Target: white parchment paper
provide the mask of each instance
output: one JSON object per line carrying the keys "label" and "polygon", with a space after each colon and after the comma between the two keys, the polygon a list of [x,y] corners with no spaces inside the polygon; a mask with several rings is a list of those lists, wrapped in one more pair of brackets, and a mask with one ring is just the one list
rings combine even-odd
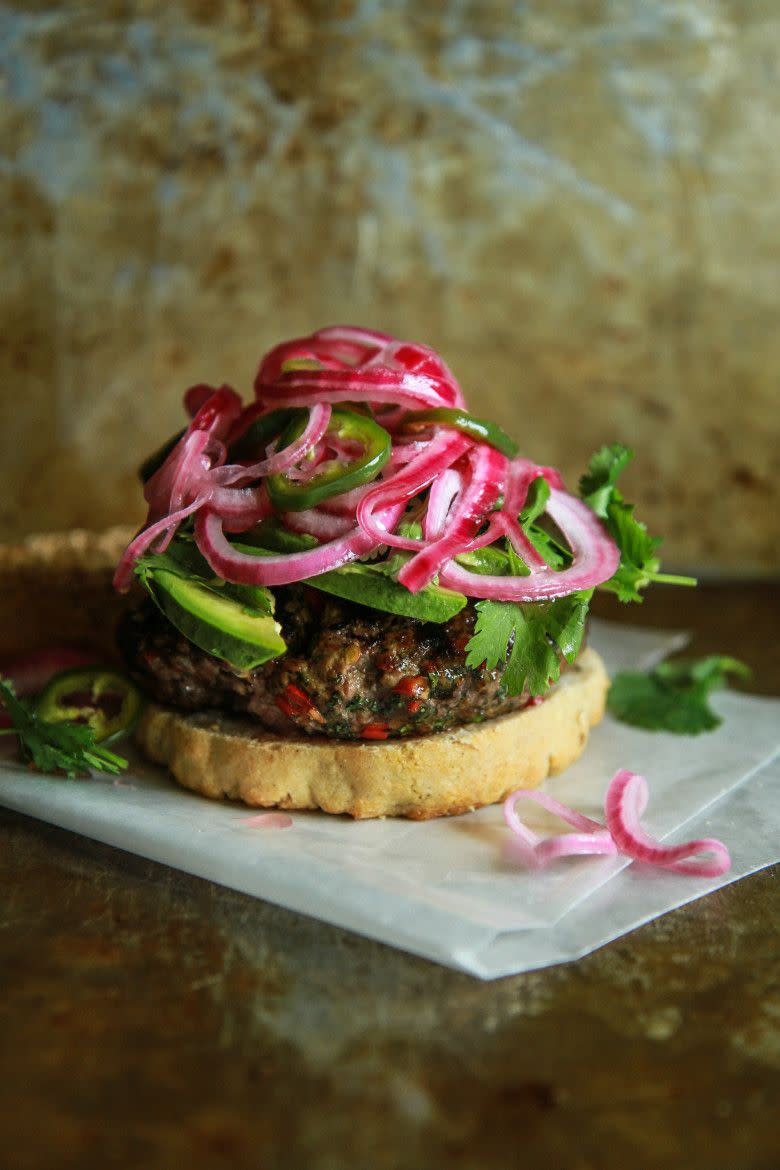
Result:
{"label": "white parchment paper", "polygon": [[[212,802],[177,787],[160,771],[134,758],[130,771],[119,779],[99,775],[77,782],[35,775],[8,760],[0,766],[0,804],[476,975],[490,979],[579,957],[650,919],[780,859],[780,701],[723,692],[712,701],[725,722],[715,732],[694,738],[635,730],[608,718],[594,731],[584,758],[545,786],[560,799],[596,819],[603,819],[603,795],[614,772],[622,766],[647,776],[651,796],[644,824],[659,839],[674,841],[703,836],[721,837],[732,851],[733,868],[719,880],[684,877],[607,857],[568,858],[543,871],[527,872],[513,860],[510,835],[498,805],[459,817],[426,822],[388,820],[361,822],[314,813],[295,813],[291,829],[254,828],[244,806]],[[593,623],[591,639],[612,672],[636,666],[647,668],[684,642],[683,635]],[[561,831],[559,822],[529,803],[526,819],[537,831]]]}

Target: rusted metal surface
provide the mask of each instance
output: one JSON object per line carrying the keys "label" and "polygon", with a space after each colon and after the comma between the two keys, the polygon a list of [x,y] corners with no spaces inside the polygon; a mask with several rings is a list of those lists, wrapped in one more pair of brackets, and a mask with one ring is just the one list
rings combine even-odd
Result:
{"label": "rusted metal surface", "polygon": [[[759,873],[651,923],[579,962],[486,984],[306,918],[14,814],[0,811],[0,984],[0,1135],[13,1170],[73,1168],[90,1165],[290,1168],[503,1168],[515,1164],[599,1170],[627,1167],[776,1170],[778,1159],[777,1114],[780,1097],[780,867]],[[780,694],[780,661],[770,633],[776,624],[778,589],[766,586],[703,588],[697,597],[658,590],[639,611],[600,607],[611,616],[694,630],[694,651],[736,653],[754,666],[753,691]]]}

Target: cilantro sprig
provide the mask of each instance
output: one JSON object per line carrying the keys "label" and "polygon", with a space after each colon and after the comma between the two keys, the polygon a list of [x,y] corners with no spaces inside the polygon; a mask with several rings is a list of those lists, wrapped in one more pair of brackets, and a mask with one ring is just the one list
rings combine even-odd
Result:
{"label": "cilantro sprig", "polygon": [[88,773],[90,769],[116,774],[127,767],[127,760],[97,743],[94,731],[86,724],[67,722],[51,722],[40,717],[32,707],[17,698],[12,683],[0,676],[0,701],[10,716],[13,726],[0,730],[0,735],[17,735],[20,755],[23,761],[46,773],[59,772],[72,779]]}
{"label": "cilantro sprig", "polygon": [[561,658],[570,663],[576,658],[582,642],[591,591],[581,591],[552,601],[527,604],[497,601],[483,601],[476,603],[477,617],[474,634],[467,645],[466,665],[477,668],[484,663],[487,669],[493,669],[501,662],[507,661],[501,682],[509,695],[518,695],[527,685],[530,695],[543,695],[560,676]]}
{"label": "cilantro sprig", "polygon": [[651,731],[661,730],[679,734],[694,735],[717,728],[722,721],[709,705],[708,698],[712,692],[725,686],[729,675],[744,678],[750,677],[750,668],[734,657],[713,655],[692,661],[680,660],[661,664],[648,672],[623,672],[616,675],[609,690],[607,702],[610,712],[621,721]]}
{"label": "cilantro sprig", "polygon": [[581,498],[602,520],[620,552],[620,564],[614,576],[599,587],[614,592],[622,602],[641,601],[641,590],[652,582],[682,585],[696,585],[695,578],[661,573],[657,550],[661,542],[659,538],[650,536],[644,524],[634,516],[634,505],[627,503],[616,485],[617,478],[633,457],[633,450],[618,443],[603,447],[592,457],[587,472],[580,478],[579,489]]}
{"label": "cilantro sprig", "polygon": [[[525,503],[519,518],[521,526],[535,549],[553,569],[563,569],[571,560],[571,553],[543,521],[543,517],[550,495],[550,485],[542,476],[538,476],[530,485]],[[513,550],[507,540],[507,549],[511,556]],[[529,571],[524,568],[523,573]]]}
{"label": "cilantro sprig", "polygon": [[[505,662],[502,684],[509,695],[520,694],[525,687],[533,695],[542,695],[559,679],[562,661],[573,662],[582,643],[592,590],[529,604],[484,600],[476,603],[477,619],[474,634],[467,645],[467,666],[478,667],[484,662],[489,670]],[[622,602],[642,601],[641,591],[652,582],[695,586],[694,578],[661,573],[657,551],[661,541],[649,534],[644,524],[634,516],[634,505],[627,503],[617,486],[618,477],[633,457],[633,451],[619,443],[603,447],[593,456],[579,484],[580,497],[601,520],[620,551],[620,563],[614,576],[598,587],[615,593]],[[551,487],[541,475],[532,482],[519,521],[527,537],[552,570],[562,570],[571,562],[571,553],[553,525],[544,517]],[[507,541],[504,571],[523,577],[529,570]]]}

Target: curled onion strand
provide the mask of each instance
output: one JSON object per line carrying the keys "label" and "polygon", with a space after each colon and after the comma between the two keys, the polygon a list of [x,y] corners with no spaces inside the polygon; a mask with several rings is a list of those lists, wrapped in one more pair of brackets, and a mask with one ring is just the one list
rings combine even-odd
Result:
{"label": "curled onion strand", "polygon": [[[717,877],[727,872],[732,862],[725,843],[713,838],[702,838],[671,846],[665,846],[646,832],[639,821],[648,803],[649,791],[646,778],[626,770],[618,770],[607,789],[605,800],[606,826],[586,817],[543,792],[522,789],[510,794],[503,807],[505,821],[514,835],[514,852],[530,868],[539,868],[562,856],[622,853],[635,861],[690,876]],[[542,839],[523,823],[517,812],[517,805],[523,799],[531,800],[561,818],[578,831]],[[702,854],[710,854],[709,860],[702,859]]]}
{"label": "curled onion strand", "polygon": [[[255,381],[256,400],[245,407],[232,387],[192,386],[184,395],[190,423],[145,484],[148,519],[123,556],[115,578],[118,589],[128,588],[136,560],[150,550],[163,551],[182,523],[193,516],[196,543],[213,569],[231,581],[280,585],[302,580],[387,547],[413,553],[398,572],[398,581],[413,593],[435,580],[470,597],[522,602],[541,601],[594,587],[615,574],[620,553],[591,509],[564,489],[558,472],[521,458],[510,458],[481,437],[431,421],[423,438],[409,436],[403,420],[410,409],[464,407],[461,389],[443,359],[429,347],[356,326],[335,326],[277,345],[261,361]],[[302,488],[322,474],[348,481],[347,469],[356,456],[353,443],[329,428],[333,406],[345,403],[373,419],[391,437],[390,455],[367,482],[337,491],[294,516],[266,491],[265,477],[281,475]],[[532,481],[541,474],[551,486],[545,510],[568,544],[571,560],[563,570],[550,567],[525,532],[520,518]],[[302,433],[281,448],[272,444],[254,461],[230,461],[230,449],[262,417],[289,408],[309,411]],[[278,520],[292,531],[312,535],[318,546],[302,552],[260,558],[236,551],[226,534],[240,535],[272,515],[276,507]],[[504,538],[526,566],[527,575],[489,575],[466,569],[455,558]],[[421,539],[397,530],[403,519],[420,522]]]}

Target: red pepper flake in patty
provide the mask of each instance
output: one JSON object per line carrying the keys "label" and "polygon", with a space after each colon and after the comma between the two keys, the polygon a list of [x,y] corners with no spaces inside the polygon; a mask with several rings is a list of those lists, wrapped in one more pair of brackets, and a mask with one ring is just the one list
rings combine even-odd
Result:
{"label": "red pepper flake in patty", "polygon": [[382,740],[387,739],[389,734],[387,723],[372,723],[366,725],[361,729],[360,734],[361,738],[368,739]]}
{"label": "red pepper flake in patty", "polygon": [[309,718],[319,723],[324,723],[325,719],[306,693],[293,684],[288,684],[285,688],[283,695],[275,696],[276,706],[291,719]]}
{"label": "red pepper flake in patty", "polygon": [[419,699],[414,699],[409,701],[407,705],[407,709],[410,714],[416,714],[420,709],[423,705],[423,700]]}
{"label": "red pepper flake in patty", "polygon": [[412,698],[428,697],[429,689],[429,683],[427,679],[424,675],[416,675],[402,678],[393,689],[398,694]]}

